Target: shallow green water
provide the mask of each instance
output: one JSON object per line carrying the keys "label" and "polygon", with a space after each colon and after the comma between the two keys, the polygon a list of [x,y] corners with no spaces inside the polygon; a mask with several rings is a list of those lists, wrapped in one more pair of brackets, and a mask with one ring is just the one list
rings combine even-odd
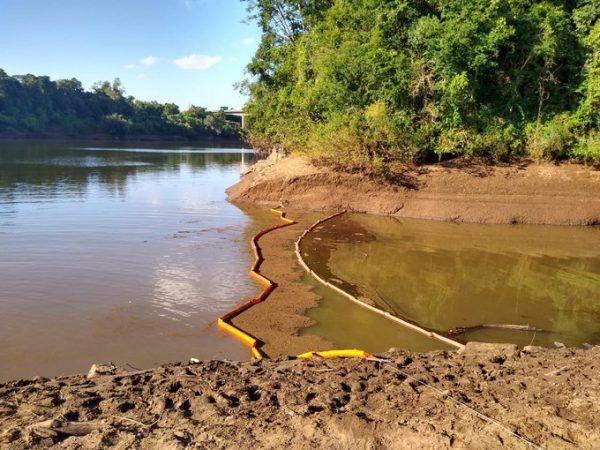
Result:
{"label": "shallow green water", "polygon": [[357,348],[371,352],[383,352],[393,347],[410,349],[425,352],[435,350],[442,350],[454,348],[410,330],[402,328],[395,323],[381,316],[352,303],[346,298],[318,282],[313,278],[306,275],[302,280],[313,287],[313,291],[321,297],[320,305],[316,308],[310,309],[307,313],[309,317],[316,321],[314,325],[301,330],[301,334],[316,334],[335,344],[336,348]]}
{"label": "shallow green water", "polygon": [[[308,236],[302,249],[311,265],[322,275],[356,294],[371,298],[383,308],[428,328],[442,333],[458,327],[470,328],[485,324],[527,325],[545,330],[536,333],[490,328],[473,328],[460,335],[458,339],[545,345],[559,341],[571,346],[586,343],[600,343],[600,228],[590,228],[508,225],[485,225],[444,223],[362,215],[346,215],[327,223]],[[318,324],[304,331],[326,335],[330,340],[348,342],[359,333],[354,325],[337,332],[328,329],[328,322],[344,314],[349,304],[326,298],[320,306],[309,313]],[[382,329],[380,335],[385,344],[419,349],[420,343],[406,343],[405,333],[398,332],[397,341],[390,338],[390,333]]]}

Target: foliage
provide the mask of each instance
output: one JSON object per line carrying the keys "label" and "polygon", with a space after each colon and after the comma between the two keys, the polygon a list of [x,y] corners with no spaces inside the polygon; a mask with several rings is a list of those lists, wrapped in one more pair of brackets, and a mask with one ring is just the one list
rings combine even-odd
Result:
{"label": "foliage", "polygon": [[598,163],[600,160],[600,132],[596,131],[582,137],[572,150],[570,155],[575,159],[587,163]]}
{"label": "foliage", "polygon": [[77,135],[104,133],[117,137],[149,135],[162,136],[181,136],[191,138],[206,136],[238,136],[240,132],[239,124],[228,120],[222,110],[215,112],[208,112],[203,108],[192,106],[186,111],[180,112],[177,105],[170,103],[165,104],[136,100],[130,96],[126,97],[124,88],[118,78],[111,83],[107,81],[95,83],[90,91],[84,90],[80,81],[74,78],[54,81],[45,76],[35,76],[30,74],[21,76],[10,76],[0,69],[0,133],[63,133]]}
{"label": "foliage", "polygon": [[[251,97],[246,109],[251,140],[261,146],[281,146],[290,151],[380,165],[395,160],[420,161],[458,156],[481,156],[498,160],[530,154],[537,158],[578,157],[598,133],[600,117],[600,8],[599,0],[468,0],[247,0],[250,15],[263,29],[261,44],[248,67],[249,77],[241,87]],[[596,158],[591,150],[586,158]]]}
{"label": "foliage", "polygon": [[549,160],[558,159],[567,155],[569,150],[576,142],[572,124],[569,116],[565,114],[556,116],[544,124],[538,124],[531,126],[531,130],[528,134],[527,145],[527,150],[530,155],[539,161],[544,159]]}

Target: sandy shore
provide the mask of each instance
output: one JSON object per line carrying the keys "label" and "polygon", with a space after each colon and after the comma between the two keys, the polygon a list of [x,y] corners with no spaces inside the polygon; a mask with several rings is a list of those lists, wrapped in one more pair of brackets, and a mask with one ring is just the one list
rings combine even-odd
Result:
{"label": "sandy shore", "polygon": [[[292,226],[276,230],[261,237],[259,243],[264,259],[259,269],[260,273],[266,276],[276,284],[276,288],[263,303],[254,306],[232,320],[233,324],[262,341],[261,350],[271,357],[294,355],[313,350],[327,350],[334,347],[331,343],[315,335],[299,335],[298,330],[311,325],[312,321],[304,314],[307,309],[317,306],[320,297],[311,291],[311,287],[300,280],[304,273],[297,262],[294,252],[294,243],[300,234],[318,218],[323,217],[322,213],[304,213],[288,209],[288,216],[297,222]],[[248,232],[247,240],[261,229],[279,223],[278,216],[269,212],[267,208],[251,209],[252,214],[257,220],[256,225]],[[257,284],[257,292],[261,289]]]}
{"label": "sandy shore", "polygon": [[557,165],[528,163],[506,166],[460,166],[455,163],[438,164],[406,169],[393,184],[359,175],[336,172],[326,167],[316,167],[305,157],[289,157],[278,161],[270,158],[257,164],[240,182],[228,190],[229,199],[234,202],[261,205],[281,204],[296,209],[317,211],[346,209],[353,211],[413,218],[449,221],[485,223],[516,223],[566,225],[587,225],[600,224],[600,170],[576,164]]}
{"label": "sandy shore", "polygon": [[[511,346],[473,345],[462,354],[450,353],[411,354],[401,351],[386,355],[392,361],[381,366],[365,360],[271,360],[240,362],[213,361],[190,365],[174,365],[128,374],[116,368],[106,368],[89,380],[85,375],[11,382],[0,386],[0,447],[14,449],[58,447],[65,449],[98,448],[178,449],[183,448],[408,448],[412,447],[529,448],[510,432],[546,448],[595,447],[600,438],[600,380],[598,363],[600,348],[585,350],[529,348],[522,352]],[[490,423],[455,402],[460,401],[503,425]]]}

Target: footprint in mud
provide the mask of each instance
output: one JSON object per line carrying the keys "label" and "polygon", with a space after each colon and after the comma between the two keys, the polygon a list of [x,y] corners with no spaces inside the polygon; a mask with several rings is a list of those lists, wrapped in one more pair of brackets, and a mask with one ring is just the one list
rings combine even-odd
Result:
{"label": "footprint in mud", "polygon": [[246,394],[246,398],[250,401],[255,402],[253,401],[258,401],[261,397],[261,393],[258,387],[257,387],[253,385],[249,385],[251,386],[247,386],[244,390]]}

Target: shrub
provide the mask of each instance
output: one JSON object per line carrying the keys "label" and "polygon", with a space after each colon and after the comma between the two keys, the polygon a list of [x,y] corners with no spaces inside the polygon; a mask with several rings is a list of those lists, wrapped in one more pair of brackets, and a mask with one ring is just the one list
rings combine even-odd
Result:
{"label": "shrub", "polygon": [[527,151],[530,156],[539,161],[564,158],[576,141],[576,137],[573,131],[573,120],[566,114],[561,114],[544,123],[536,123],[529,126],[526,144]]}
{"label": "shrub", "polygon": [[600,132],[595,131],[580,139],[578,143],[573,148],[570,153],[570,156],[574,159],[585,163],[589,163],[597,165],[600,164]]}

